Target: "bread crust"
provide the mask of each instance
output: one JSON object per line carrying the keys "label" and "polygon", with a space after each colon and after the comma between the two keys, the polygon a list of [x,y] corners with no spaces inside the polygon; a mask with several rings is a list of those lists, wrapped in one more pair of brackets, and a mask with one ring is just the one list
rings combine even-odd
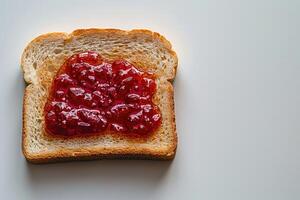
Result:
{"label": "bread crust", "polygon": [[[23,103],[23,114],[22,143],[23,154],[28,161],[34,163],[45,163],[62,161],[81,160],[106,159],[140,159],[163,160],[169,160],[174,158],[177,146],[177,137],[175,120],[174,97],[173,85],[170,83],[175,77],[177,69],[178,61],[177,55],[172,49],[171,43],[163,36],[158,33],[143,29],[127,31],[118,29],[99,29],[93,28],[91,29],[78,29],[69,34],[65,33],[49,33],[39,36],[31,41],[27,46],[24,51],[21,58],[21,63],[24,73],[24,78],[27,84],[28,84],[25,89]],[[172,138],[169,146],[163,149],[159,149],[128,147],[119,147],[115,148],[109,147],[90,147],[74,149],[59,149],[55,151],[33,153],[29,151],[27,142],[28,132],[26,125],[26,117],[29,113],[29,97],[34,91],[34,84],[33,79],[25,76],[26,70],[25,68],[24,70],[26,53],[37,42],[48,40],[63,39],[66,44],[71,41],[73,37],[81,36],[85,36],[97,34],[111,34],[116,33],[122,35],[127,35],[144,34],[152,37],[160,42],[175,59],[173,76],[167,77],[168,83],[166,85],[168,93],[168,102],[172,102],[169,105],[172,112],[171,115],[172,119],[171,120]]]}

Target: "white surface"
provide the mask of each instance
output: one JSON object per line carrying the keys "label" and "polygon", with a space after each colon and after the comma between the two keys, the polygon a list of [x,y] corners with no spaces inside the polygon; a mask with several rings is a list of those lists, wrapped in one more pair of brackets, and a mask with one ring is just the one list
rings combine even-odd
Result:
{"label": "white surface", "polygon": [[[163,2],[159,1],[62,1],[15,1],[1,0],[0,5],[0,24],[1,112],[0,119],[1,127],[0,152],[1,156],[0,175],[0,199],[73,199],[140,199],[144,200],[151,199],[171,200],[178,199],[233,200],[296,200],[300,199],[300,104],[299,92],[300,58],[299,53],[300,37],[300,5],[299,1],[263,0],[238,1],[233,0],[219,1],[212,0]],[[19,61],[23,49],[29,41],[39,34],[54,31],[69,31],[81,27],[113,27],[126,29],[137,28],[148,28],[163,34],[171,41],[179,57],[178,75],[175,84],[177,125],[179,137],[179,144],[176,159],[172,162],[134,161],[99,161],[56,164],[39,166],[27,164],[21,152],[21,123],[23,84]]]}

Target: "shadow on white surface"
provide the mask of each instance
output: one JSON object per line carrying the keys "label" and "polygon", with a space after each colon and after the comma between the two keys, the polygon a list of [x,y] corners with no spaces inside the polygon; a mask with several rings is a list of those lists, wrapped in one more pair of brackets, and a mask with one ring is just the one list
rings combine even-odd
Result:
{"label": "shadow on white surface", "polygon": [[164,178],[167,173],[172,161],[157,161],[135,160],[100,160],[98,161],[89,161],[73,162],[49,164],[37,165],[31,164],[29,163],[25,164],[27,169],[28,181],[33,187],[47,187],[53,185],[61,185],[62,187],[67,184],[73,184],[86,182],[90,185],[92,183],[105,183],[109,185],[121,184],[147,185],[147,187],[156,187]]}

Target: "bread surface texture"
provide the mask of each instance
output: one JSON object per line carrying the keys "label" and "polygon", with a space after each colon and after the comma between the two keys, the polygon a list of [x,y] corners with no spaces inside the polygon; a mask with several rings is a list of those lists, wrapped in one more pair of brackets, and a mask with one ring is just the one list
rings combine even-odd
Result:
{"label": "bread surface texture", "polygon": [[[175,77],[178,60],[176,54],[172,49],[170,42],[159,34],[148,30],[135,30],[127,31],[115,29],[78,29],[69,34],[65,33],[50,33],[39,36],[30,42],[24,50],[21,60],[21,64],[24,74],[24,78],[27,84],[24,95],[23,104],[23,121],[22,146],[23,152],[27,160],[34,163],[42,163],[72,160],[103,159],[150,159],[167,160],[171,159],[175,156],[177,144],[177,137],[175,121],[174,100],[174,93],[172,83]],[[112,61],[116,59],[124,59],[132,63],[138,68],[144,71],[155,73],[157,88],[153,101],[160,109],[162,116],[162,125],[152,134],[146,138],[134,139],[111,133],[82,137],[67,138],[51,137],[45,132],[44,111],[44,107],[48,97],[52,82],[56,74],[66,59],[74,54],[86,51],[95,51],[108,61]]]}

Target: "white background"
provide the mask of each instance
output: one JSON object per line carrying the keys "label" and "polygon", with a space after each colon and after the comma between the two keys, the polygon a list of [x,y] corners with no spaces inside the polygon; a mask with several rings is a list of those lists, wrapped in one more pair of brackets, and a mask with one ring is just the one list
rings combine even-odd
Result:
{"label": "white background", "polygon": [[[48,1],[16,1],[0,0],[0,61],[1,73],[0,94],[1,122],[0,153],[0,199],[73,199],[124,199],[133,200],[168,199],[239,200],[300,200],[300,195],[300,86],[300,11],[300,1],[284,0],[234,0],[164,1],[108,1],[84,0],[64,1],[60,0]],[[31,165],[26,162],[21,152],[22,99],[24,84],[19,62],[23,48],[32,39],[42,33],[57,31],[69,32],[75,29],[86,27],[109,27],[125,29],[145,28],[160,32],[170,40],[179,58],[178,74],[175,83],[176,118],[179,138],[178,154],[173,162],[145,161],[101,161],[79,162],[45,165]]]}

